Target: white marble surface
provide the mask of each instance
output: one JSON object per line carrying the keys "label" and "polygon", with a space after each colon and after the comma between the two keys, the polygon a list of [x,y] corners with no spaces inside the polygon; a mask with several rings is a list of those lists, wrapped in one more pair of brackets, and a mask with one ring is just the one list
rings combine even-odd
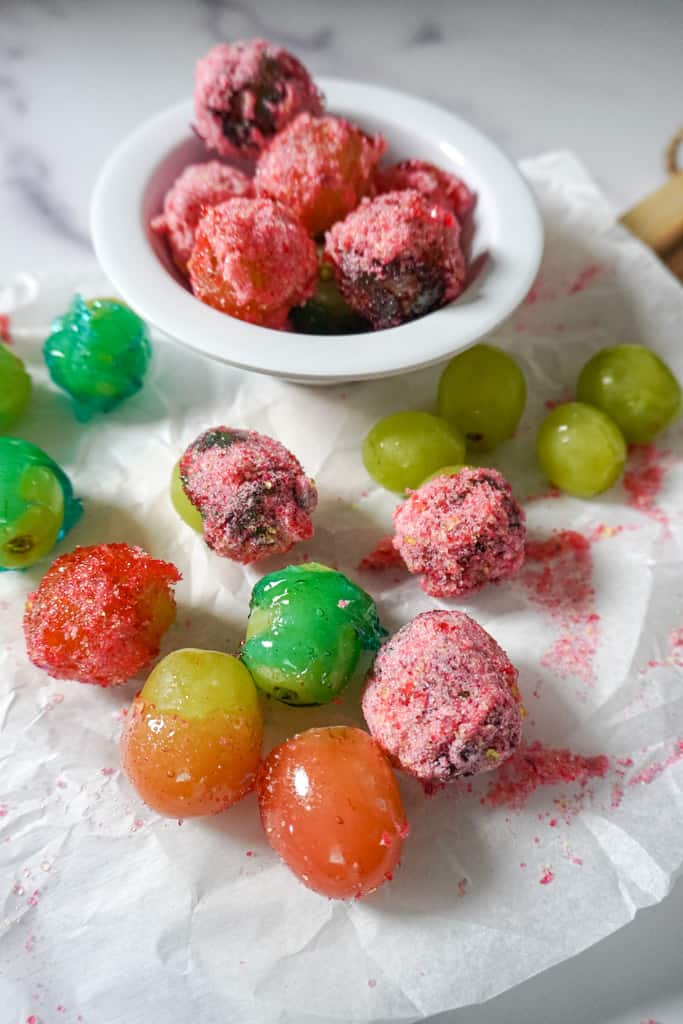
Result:
{"label": "white marble surface", "polygon": [[[631,0],[575,0],[571,3],[535,0],[405,0],[249,2],[245,0],[117,0],[0,0],[0,283],[10,272],[92,260],[87,224],[88,198],[99,167],[113,145],[142,119],[189,93],[194,60],[216,39],[257,35],[277,38],[297,52],[314,72],[384,82],[443,103],[481,126],[515,157],[560,147],[576,150],[619,209],[626,207],[663,181],[661,149],[681,122],[683,2],[663,0],[648,4]],[[636,1024],[651,1019],[661,1024],[683,1022],[683,980],[680,969],[683,944],[683,888],[680,884],[664,904],[640,914],[633,924],[591,950],[487,1004],[433,1019],[443,1024]]]}

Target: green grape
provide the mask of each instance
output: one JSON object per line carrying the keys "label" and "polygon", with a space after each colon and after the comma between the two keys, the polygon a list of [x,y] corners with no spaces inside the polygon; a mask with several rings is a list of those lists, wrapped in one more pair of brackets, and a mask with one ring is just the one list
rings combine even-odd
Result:
{"label": "green grape", "polygon": [[550,481],[562,490],[579,497],[592,497],[612,486],[622,473],[626,456],[626,444],[620,430],[612,420],[598,409],[580,402],[570,402],[557,407],[544,419],[537,436],[537,454],[541,468]]}
{"label": "green grape", "polygon": [[460,463],[461,464],[456,464],[444,466],[429,475],[422,481],[421,485],[425,484],[438,477],[454,475],[460,472],[461,469],[466,468],[466,464]]}
{"label": "green grape", "polygon": [[203,532],[202,518],[200,512],[191,502],[185,493],[180,480],[179,461],[173,467],[170,484],[170,498],[176,512],[183,521],[194,530],[199,533]]}
{"label": "green grape", "polygon": [[22,414],[28,403],[31,391],[31,379],[25,369],[23,362],[8,349],[5,345],[0,343],[0,432],[6,431]]}
{"label": "green grape", "polygon": [[438,402],[440,415],[459,428],[465,436],[468,449],[484,452],[491,450],[514,434],[524,410],[526,399],[526,385],[524,375],[514,359],[501,350],[481,343],[454,357],[442,373],[438,390]]}
{"label": "green grape", "polygon": [[142,699],[164,711],[173,711],[187,720],[204,719],[214,714],[227,712],[248,716],[260,716],[257,693],[251,676],[241,661],[225,653],[189,648],[172,652],[159,662],[146,681],[141,692]]}
{"label": "green grape", "polygon": [[323,335],[338,334],[361,333],[369,330],[369,324],[349,307],[343,298],[334,279],[322,273],[325,269],[331,273],[331,268],[322,265],[315,294],[302,306],[293,308],[289,316],[296,332],[307,334],[319,334]]}
{"label": "green grape", "polygon": [[629,443],[647,444],[679,414],[681,403],[681,388],[667,365],[654,353],[642,346],[625,344],[602,349],[586,363],[578,377],[577,396],[580,401],[596,406],[613,419]]}
{"label": "green grape", "polygon": [[442,466],[463,461],[465,452],[465,442],[458,429],[440,418],[421,411],[407,411],[389,415],[376,423],[366,437],[363,447],[363,460],[368,473],[382,486],[392,491],[403,492],[408,488],[416,488],[430,474]]}

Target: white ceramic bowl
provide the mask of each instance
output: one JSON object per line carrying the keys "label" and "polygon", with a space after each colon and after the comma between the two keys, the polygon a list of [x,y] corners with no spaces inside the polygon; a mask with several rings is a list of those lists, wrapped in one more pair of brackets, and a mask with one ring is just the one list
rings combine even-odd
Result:
{"label": "white ceramic bowl", "polygon": [[314,336],[265,329],[230,317],[196,300],[173,265],[163,241],[149,229],[150,219],[161,210],[164,194],[185,165],[210,158],[191,130],[193,111],[191,101],[172,107],[143,124],[114,151],[100,173],[91,203],[91,231],[99,264],[123,297],[142,317],[183,344],[210,357],[247,369],[311,383],[328,383],[394,375],[440,361],[477,341],[501,323],[522,301],[537,274],[543,247],[542,222],[528,187],[513,163],[487,138],[461,118],[407,94],[369,84],[333,79],[320,79],[329,111],[347,117],[368,131],[383,133],[390,144],[384,163],[411,157],[428,160],[460,175],[477,193],[470,263],[479,270],[461,296],[449,305],[401,326],[371,333],[336,336]]}

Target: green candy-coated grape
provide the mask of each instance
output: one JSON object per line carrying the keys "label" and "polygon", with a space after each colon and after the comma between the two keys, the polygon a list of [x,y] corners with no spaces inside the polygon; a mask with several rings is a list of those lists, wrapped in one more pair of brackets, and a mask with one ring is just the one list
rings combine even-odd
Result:
{"label": "green candy-coated grape", "polygon": [[626,457],[626,443],[619,429],[611,419],[598,409],[580,402],[570,402],[557,407],[544,419],[537,436],[537,454],[541,468],[550,481],[562,490],[579,497],[592,497],[612,486],[622,473]]}
{"label": "green candy-coated grape", "polygon": [[389,415],[376,423],[366,437],[363,447],[363,460],[368,473],[382,486],[392,491],[403,492],[408,488],[416,488],[428,475],[444,465],[463,462],[465,452],[465,442],[459,430],[443,419],[421,411],[407,411]]}
{"label": "green candy-coated grape", "polygon": [[602,349],[586,363],[578,377],[577,394],[579,400],[595,406],[612,418],[628,442],[640,444],[648,443],[678,415],[681,405],[681,388],[668,366],[654,353],[643,346],[625,344]]}
{"label": "green candy-coated grape", "polygon": [[195,531],[201,534],[203,530],[202,518],[200,512],[191,502],[185,493],[181,481],[178,460],[173,468],[170,484],[170,498],[175,510],[182,520]]}
{"label": "green candy-coated grape", "polygon": [[252,593],[247,631],[241,657],[259,688],[274,698],[293,705],[325,704],[332,700],[349,681],[356,667],[362,650],[377,650],[386,634],[379,622],[374,602],[369,595],[342,574],[316,563],[308,563],[269,574],[257,583]]}
{"label": "green candy-coated grape", "polygon": [[145,324],[126,304],[116,299],[99,298],[86,301],[78,294],[67,313],[54,321],[51,333],[44,345],[44,355],[52,379],[75,399],[77,418],[85,420],[95,412],[108,412],[141,388],[151,353],[149,338]]}
{"label": "green candy-coated grape", "polygon": [[56,463],[41,449],[21,439],[0,437],[0,571],[22,569],[34,564],[47,554],[58,540],[74,525],[82,513],[81,502],[74,498],[70,481]]}
{"label": "green candy-coated grape", "polygon": [[439,414],[460,429],[465,436],[468,449],[485,453],[514,435],[524,410],[526,399],[526,385],[523,373],[513,358],[498,348],[484,344],[479,344],[456,356],[451,360],[441,375],[438,391]]}
{"label": "green candy-coated grape", "polygon": [[27,406],[31,392],[31,379],[26,370],[23,362],[8,349],[4,344],[0,343],[0,432],[4,432],[18,420]]}
{"label": "green candy-coated grape", "polygon": [[217,713],[226,713],[260,717],[257,692],[250,674],[243,663],[233,656],[220,652],[188,648],[172,652],[159,662],[146,681],[140,695],[147,702],[166,712],[171,711],[188,720],[203,719]]}
{"label": "green candy-coated grape", "polygon": [[460,463],[462,464],[456,464],[444,466],[432,473],[423,480],[421,484],[425,484],[439,477],[450,476],[459,473],[461,469],[465,468],[466,464]]}
{"label": "green candy-coated grape", "polygon": [[306,334],[318,334],[322,335],[359,333],[369,331],[369,324],[349,307],[341,294],[328,266],[321,265],[318,283],[314,294],[304,305],[291,309],[290,318],[295,331]]}

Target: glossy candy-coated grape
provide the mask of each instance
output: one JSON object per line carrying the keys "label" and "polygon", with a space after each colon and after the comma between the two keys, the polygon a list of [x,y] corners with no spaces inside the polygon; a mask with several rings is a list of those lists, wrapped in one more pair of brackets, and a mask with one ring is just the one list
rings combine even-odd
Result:
{"label": "glossy candy-coated grape", "polygon": [[3,344],[0,342],[0,432],[5,432],[17,421],[24,411],[29,401],[31,390],[31,379],[26,370],[23,362]]}
{"label": "glossy candy-coated grape", "polygon": [[93,413],[110,411],[141,388],[151,353],[149,338],[145,324],[126,304],[116,299],[98,298],[85,301],[80,295],[76,295],[68,312],[54,321],[51,333],[44,345],[44,355],[52,380],[74,398],[77,418],[86,421]]}
{"label": "glossy candy-coated grape", "polygon": [[483,452],[491,450],[514,434],[525,407],[526,387],[524,375],[513,358],[495,346],[479,344],[455,356],[442,373],[438,391],[439,414],[459,428],[465,436],[468,449]]}
{"label": "glossy candy-coated grape", "polygon": [[195,531],[201,534],[203,530],[202,517],[200,512],[190,501],[184,491],[180,477],[179,465],[179,461],[174,464],[172,472],[170,486],[170,497],[174,508],[180,518]]}
{"label": "glossy candy-coated grape", "polygon": [[300,333],[324,335],[358,333],[370,330],[369,323],[353,311],[344,299],[332,274],[329,264],[322,264],[319,268],[318,281],[314,295],[302,306],[295,307],[289,316],[294,330]]}
{"label": "glossy candy-coated grape", "polygon": [[367,733],[351,726],[312,729],[293,737],[273,750],[265,761],[259,776],[258,794],[261,817],[268,842],[303,884],[327,897],[341,899],[364,896],[390,879],[399,859],[408,828],[399,790],[393,771],[376,743]]}
{"label": "glossy candy-coated grape", "polygon": [[83,512],[80,501],[74,498],[71,483],[59,466],[40,448],[24,440],[8,437],[0,437],[0,570],[23,569],[34,564],[44,557],[78,520]]}
{"label": "glossy candy-coated grape", "polygon": [[240,661],[224,653],[194,649],[173,651],[157,665],[133,703],[121,740],[122,768],[144,802],[162,814],[180,818],[221,812],[253,789],[259,764],[262,735],[262,722],[257,693],[249,673]]}
{"label": "glossy candy-coated grape", "polygon": [[622,473],[626,456],[626,444],[620,430],[612,420],[598,409],[580,402],[570,402],[557,407],[544,419],[537,436],[537,454],[541,468],[550,481],[560,489],[578,497],[592,497],[612,486]]}
{"label": "glossy candy-coated grape", "polygon": [[375,605],[368,594],[342,574],[315,562],[279,570],[262,578],[253,590],[246,639],[241,656],[259,688],[271,696],[290,704],[321,704],[330,702],[350,680],[363,650],[377,650],[386,634],[379,622]]}
{"label": "glossy candy-coated grape", "polygon": [[442,466],[463,461],[465,453],[465,444],[461,432],[441,418],[419,411],[408,411],[392,414],[378,421],[367,435],[363,447],[363,460],[368,473],[382,486],[392,491],[403,492],[408,488],[418,487],[425,477]]}
{"label": "glossy candy-coated grape", "polygon": [[599,408],[615,422],[628,442],[640,444],[647,444],[679,414],[681,405],[681,387],[668,366],[653,352],[643,346],[626,344],[602,349],[586,363],[579,376],[577,386],[577,399]]}

